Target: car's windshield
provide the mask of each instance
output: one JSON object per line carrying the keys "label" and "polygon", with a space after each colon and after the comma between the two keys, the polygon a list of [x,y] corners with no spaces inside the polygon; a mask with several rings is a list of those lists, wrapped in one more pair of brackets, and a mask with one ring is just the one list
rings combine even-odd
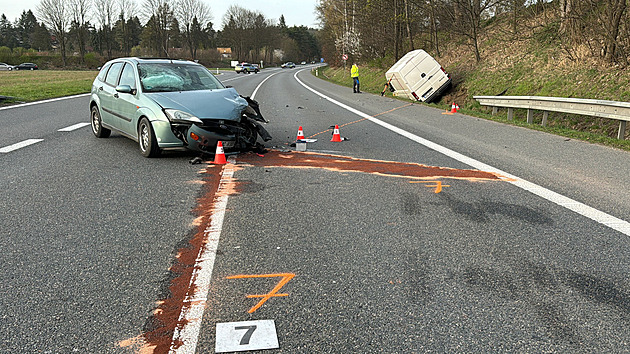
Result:
{"label": "car's windshield", "polygon": [[138,69],[143,92],[161,92],[184,91],[204,90],[223,89],[224,87],[219,80],[214,77],[207,69],[199,65],[167,63],[146,63],[138,65]]}

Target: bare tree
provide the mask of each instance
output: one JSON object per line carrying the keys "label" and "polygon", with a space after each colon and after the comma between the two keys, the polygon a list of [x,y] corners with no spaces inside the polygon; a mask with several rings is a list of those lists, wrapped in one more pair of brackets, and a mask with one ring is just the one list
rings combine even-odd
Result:
{"label": "bare tree", "polygon": [[467,37],[474,52],[475,56],[477,62],[481,61],[479,46],[479,36],[482,30],[482,20],[489,10],[502,0],[452,0],[447,12],[451,25],[451,30],[456,33]]}
{"label": "bare tree", "polygon": [[98,20],[101,27],[101,31],[102,43],[106,50],[107,54],[107,58],[111,59],[113,55],[114,38],[113,31],[113,26],[116,13],[116,0],[94,0],[94,3]]}
{"label": "bare tree", "polygon": [[64,67],[66,64],[66,48],[67,40],[66,36],[69,20],[69,15],[65,0],[41,0],[41,1],[37,8],[38,18],[48,27],[59,43],[62,60]]}
{"label": "bare tree", "polygon": [[87,29],[87,23],[89,20],[89,14],[91,6],[90,0],[71,0],[69,3],[73,29],[75,30],[75,36],[82,62],[86,52],[86,47],[88,34]]}
{"label": "bare tree", "polygon": [[170,0],[145,0],[144,5],[145,12],[144,14],[146,17],[151,19],[151,21],[147,22],[147,26],[151,25],[153,34],[157,36],[157,44],[158,42],[160,51],[167,57],[169,57],[169,46],[171,30],[171,26],[173,23],[174,14]]}
{"label": "bare tree", "polygon": [[175,10],[175,15],[178,19],[183,33],[184,41],[189,49],[190,53],[192,59],[196,59],[196,52],[197,48],[193,25],[196,19],[197,23],[205,24],[211,21],[212,17],[210,9],[207,5],[200,0],[180,0],[176,3]]}

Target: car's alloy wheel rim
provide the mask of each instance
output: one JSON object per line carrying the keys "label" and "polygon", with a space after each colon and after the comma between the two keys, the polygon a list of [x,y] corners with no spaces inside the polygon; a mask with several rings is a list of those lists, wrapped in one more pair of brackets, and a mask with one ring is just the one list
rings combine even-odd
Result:
{"label": "car's alloy wheel rim", "polygon": [[140,146],[142,151],[146,151],[149,143],[149,134],[148,127],[144,124],[141,125],[141,129]]}
{"label": "car's alloy wheel rim", "polygon": [[99,132],[100,128],[100,120],[96,111],[97,110],[93,110],[92,113],[92,128],[94,133],[96,134]]}

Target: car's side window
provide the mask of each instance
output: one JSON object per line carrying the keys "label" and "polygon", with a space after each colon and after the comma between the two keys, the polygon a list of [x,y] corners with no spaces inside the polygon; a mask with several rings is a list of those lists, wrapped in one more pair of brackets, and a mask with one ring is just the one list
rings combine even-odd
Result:
{"label": "car's side window", "polygon": [[119,85],[128,85],[133,89],[137,88],[136,87],[136,83],[134,69],[132,65],[128,63],[126,63],[124,67],[119,81]]}
{"label": "car's side window", "polygon": [[98,75],[98,79],[103,82],[104,81],[109,68],[111,64],[105,65],[107,66],[102,67]]}
{"label": "car's side window", "polygon": [[119,62],[112,64],[106,76],[105,83],[106,83],[112,86],[115,86],[124,63],[120,62]]}

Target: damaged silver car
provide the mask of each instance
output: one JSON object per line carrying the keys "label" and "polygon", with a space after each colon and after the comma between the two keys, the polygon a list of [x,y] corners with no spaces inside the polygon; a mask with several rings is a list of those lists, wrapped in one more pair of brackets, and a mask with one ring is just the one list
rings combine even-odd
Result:
{"label": "damaged silver car", "polygon": [[257,102],[247,97],[240,96],[234,88],[227,88],[202,65],[187,61],[163,59],[119,58],[105,64],[94,81],[91,92],[90,106],[92,131],[97,138],[107,138],[113,130],[138,142],[141,153],[146,157],[155,157],[163,150],[186,148],[201,152],[214,153],[218,141],[222,141],[225,150],[250,150],[262,147],[257,141],[259,135],[266,142],[272,138],[261,123],[267,122],[262,116]]}

